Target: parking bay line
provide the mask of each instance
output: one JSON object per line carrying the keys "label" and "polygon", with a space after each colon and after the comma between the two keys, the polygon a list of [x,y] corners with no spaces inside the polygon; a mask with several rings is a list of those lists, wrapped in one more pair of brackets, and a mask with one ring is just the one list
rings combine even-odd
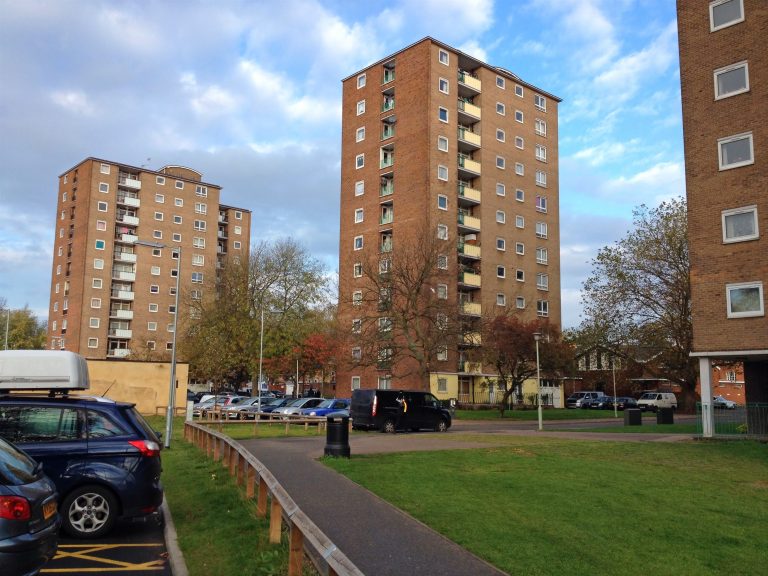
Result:
{"label": "parking bay line", "polygon": [[[165,565],[165,559],[159,559],[141,563],[131,563],[92,555],[90,554],[123,548],[147,548],[151,547],[162,548],[163,544],[153,543],[146,544],[109,544],[97,545],[75,544],[60,545],[53,560],[70,559],[77,559],[95,563],[111,565],[111,567],[100,566],[88,568],[84,567],[62,568],[44,568],[40,573],[74,573],[97,572],[144,571],[163,570]],[[62,548],[81,549],[75,552],[65,552]]]}

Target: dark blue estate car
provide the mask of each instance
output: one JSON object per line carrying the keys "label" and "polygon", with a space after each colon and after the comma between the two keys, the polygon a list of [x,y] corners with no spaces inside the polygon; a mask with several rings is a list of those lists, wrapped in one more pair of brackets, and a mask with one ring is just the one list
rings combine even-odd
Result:
{"label": "dark blue estate car", "polygon": [[160,439],[131,404],[97,397],[79,396],[54,396],[7,394],[0,396],[0,436],[13,443],[43,465],[44,472],[55,484],[59,494],[62,526],[67,533],[77,538],[97,538],[109,532],[118,518],[138,517],[155,512],[162,502]]}

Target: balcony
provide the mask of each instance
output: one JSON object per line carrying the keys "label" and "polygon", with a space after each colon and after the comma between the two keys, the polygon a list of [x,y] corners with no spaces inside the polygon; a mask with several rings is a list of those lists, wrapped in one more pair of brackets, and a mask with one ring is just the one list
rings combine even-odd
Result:
{"label": "balcony", "polygon": [[219,230],[217,233],[217,237],[220,239],[227,239],[228,237],[226,231],[222,230]]}
{"label": "balcony", "polygon": [[115,239],[119,242],[127,243],[132,244],[138,241],[138,236],[124,233],[125,234],[118,234]]}
{"label": "balcony", "polygon": [[133,207],[140,207],[140,202],[139,198],[128,196],[117,196],[117,204],[122,204]]}
{"label": "balcony", "polygon": [[121,309],[117,310],[110,310],[110,318],[120,319],[127,320],[133,320],[133,310],[126,310]]}
{"label": "balcony", "polygon": [[109,358],[124,358],[130,355],[130,349],[113,349],[108,351],[107,356]]}
{"label": "balcony", "polygon": [[218,222],[221,223],[225,224],[228,223],[228,219],[227,221],[226,215],[220,214],[218,218]]}
{"label": "balcony", "polygon": [[463,335],[462,340],[462,344],[470,346],[480,346],[482,343],[481,333],[477,332],[468,332]]}
{"label": "balcony", "polygon": [[458,81],[461,85],[465,86],[473,91],[477,93],[481,93],[482,82],[477,78],[471,75],[470,73],[460,70],[458,73]]}
{"label": "balcony", "polygon": [[463,314],[468,315],[477,316],[481,316],[482,311],[480,303],[470,302],[463,302],[462,305],[461,310]]}
{"label": "balcony", "polygon": [[458,253],[463,256],[468,258],[477,259],[481,259],[481,247],[476,245],[463,243],[458,246]]}
{"label": "balcony", "polygon": [[395,80],[395,70],[393,69],[385,69],[384,72],[383,80],[382,84],[385,84]]}
{"label": "balcony", "polygon": [[470,203],[475,204],[479,204],[481,200],[481,194],[480,190],[472,188],[465,184],[458,184],[458,195],[460,200],[464,200]]}
{"label": "balcony", "polygon": [[460,99],[458,101],[458,111],[459,119],[467,122],[471,124],[475,123],[477,121],[481,120],[481,111],[480,107]]}
{"label": "balcony", "polygon": [[123,215],[117,215],[117,222],[123,223],[128,225],[132,225],[134,226],[139,225],[139,218],[135,216]]}
{"label": "balcony", "polygon": [[458,127],[458,136],[459,142],[469,145],[470,148],[479,148],[481,145],[481,136],[464,127]]}
{"label": "balcony", "polygon": [[114,260],[120,262],[135,263],[137,260],[137,256],[135,253],[123,252],[114,252]]}
{"label": "balcony", "polygon": [[482,371],[482,364],[478,362],[470,362],[466,361],[460,364],[460,371],[464,373],[475,374],[480,374]]}
{"label": "balcony", "polygon": [[471,177],[479,176],[481,173],[481,165],[480,163],[465,156],[459,154],[458,159],[459,172],[461,173],[464,172],[469,173]]}
{"label": "balcony", "polygon": [[394,190],[394,185],[392,180],[388,179],[387,183],[380,186],[380,197],[384,197],[393,194]]}
{"label": "balcony", "polygon": [[136,278],[136,274],[134,272],[118,271],[113,270],[112,277],[113,280],[117,280],[134,282]]}
{"label": "balcony", "polygon": [[126,177],[119,177],[119,185],[122,186],[138,190],[141,189],[141,184],[140,180],[133,179]]}
{"label": "balcony", "polygon": [[393,98],[386,98],[383,102],[381,108],[381,112],[386,112],[394,109],[395,105],[395,99]]}
{"label": "balcony", "polygon": [[109,329],[108,334],[110,337],[128,339],[132,337],[132,330],[128,329]]}
{"label": "balcony", "polygon": [[461,272],[459,276],[459,282],[464,286],[477,288],[481,287],[481,279],[480,275],[470,272]]}
{"label": "balcony", "polygon": [[392,243],[391,241],[389,242],[383,242],[380,246],[380,252],[383,253],[388,253],[392,251]]}
{"label": "balcony", "polygon": [[479,218],[468,215],[460,212],[457,216],[458,223],[460,228],[471,230],[476,232],[481,230],[481,221]]}
{"label": "balcony", "polygon": [[394,152],[390,152],[383,155],[380,162],[380,168],[383,169],[393,166],[394,162]]}
{"label": "balcony", "polygon": [[120,300],[133,301],[136,294],[132,291],[117,290],[111,292],[111,298],[114,299]]}
{"label": "balcony", "polygon": [[381,215],[380,218],[380,225],[384,225],[391,224],[393,221],[393,213],[391,210],[389,213]]}

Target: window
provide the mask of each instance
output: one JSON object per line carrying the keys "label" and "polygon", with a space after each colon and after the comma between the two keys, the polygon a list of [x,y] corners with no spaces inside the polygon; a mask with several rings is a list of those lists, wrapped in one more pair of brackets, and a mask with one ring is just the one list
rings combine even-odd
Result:
{"label": "window", "polygon": [[714,71],[714,77],[715,99],[721,99],[736,95],[745,92],[749,91],[748,63],[744,61]]}
{"label": "window", "polygon": [[502,129],[496,129],[496,139],[501,142],[505,142],[505,131]]}
{"label": "window", "polygon": [[439,150],[447,152],[448,150],[448,140],[447,138],[443,136],[439,136],[438,139],[438,144],[437,146]]}
{"label": "window", "polygon": [[163,204],[164,202],[164,195],[162,194],[155,194],[155,202],[158,203]]}
{"label": "window", "polygon": [[153,238],[157,239],[161,239],[163,238],[163,234],[162,231],[158,230],[153,230]]}
{"label": "window", "polygon": [[516,297],[516,308],[520,309],[524,309],[525,307],[525,298],[520,296]]}
{"label": "window", "polygon": [[364,141],[365,137],[365,127],[361,127],[356,130],[356,142]]}
{"label": "window", "polygon": [[366,107],[365,100],[360,100],[362,101],[357,102],[356,108],[357,114],[358,116],[364,114],[365,112]]}
{"label": "window", "polygon": [[438,59],[441,64],[448,65],[449,63],[449,55],[446,51],[441,49],[438,53]]}
{"label": "window", "polygon": [[152,266],[151,269],[151,275],[159,276],[161,272],[161,270],[160,266]]}
{"label": "window", "polygon": [[208,195],[208,189],[206,186],[198,185],[197,184],[195,192],[196,196],[203,197],[207,197]]}
{"label": "window", "polygon": [[548,290],[548,274],[542,273],[537,273],[537,289],[544,290]]}
{"label": "window", "polygon": [[150,285],[150,293],[154,294],[158,294],[159,292],[159,285],[153,285]]}
{"label": "window", "polygon": [[357,278],[362,277],[363,273],[363,268],[362,263],[358,262],[355,262],[353,268],[353,277]]}
{"label": "window", "polygon": [[501,115],[505,115],[505,106],[502,102],[497,102],[496,105],[496,110],[497,114]]}
{"label": "window", "polygon": [[103,201],[97,203],[97,210],[101,212],[107,212],[108,208],[108,203]]}
{"label": "window", "polygon": [[537,143],[535,153],[536,159],[540,161],[545,162],[547,161],[547,151],[545,146],[538,144]]}
{"label": "window", "polygon": [[202,202],[196,202],[195,205],[195,213],[202,214],[207,214],[207,204]]}
{"label": "window", "polygon": [[496,194],[499,196],[505,196],[505,184],[501,183],[496,183]]}
{"label": "window", "polygon": [[548,227],[546,222],[536,222],[536,236],[539,238],[547,238],[548,232]]}
{"label": "window", "polygon": [[173,223],[176,224],[182,224],[183,220],[182,216],[180,215],[174,215],[173,218]]}
{"label": "window", "polygon": [[448,112],[447,108],[439,107],[438,112],[439,121],[447,123],[448,121]]}
{"label": "window", "polygon": [[522,202],[524,201],[524,191],[521,189],[517,189],[516,192],[515,196],[517,201]]}
{"label": "window", "polygon": [[351,390],[355,390],[360,389],[361,379],[359,376],[352,376],[351,379]]}
{"label": "window", "polygon": [[546,98],[540,95],[536,94],[534,94],[534,104],[535,106],[538,110],[546,112]]}
{"label": "window", "polygon": [[448,180],[448,169],[446,166],[440,165],[438,167],[438,173],[437,177],[441,180],[446,181]]}
{"label": "window", "polygon": [[542,136],[546,136],[547,132],[547,128],[546,121],[537,118],[535,121],[535,134]]}
{"label": "window", "polygon": [[448,228],[446,225],[442,224],[438,224],[437,229],[437,235],[438,239],[444,240],[448,240]]}
{"label": "window", "polygon": [[505,268],[503,265],[499,265],[498,264],[496,274],[497,272],[497,277],[501,278],[505,278]]}
{"label": "window", "polygon": [[104,268],[104,260],[99,258],[95,259],[94,258],[93,265],[94,269],[96,269],[100,270]]}
{"label": "window", "polygon": [[499,210],[497,211],[496,212],[496,221],[499,223],[505,223],[505,212],[500,210]]}
{"label": "window", "polygon": [[[437,386],[437,391],[441,393],[447,393],[447,378],[438,377],[438,381]],[[445,354],[446,358],[445,358],[447,361],[447,349],[445,349]]]}
{"label": "window", "polygon": [[379,331],[383,332],[387,332],[392,330],[392,319],[388,317],[382,317],[378,319],[378,323]]}
{"label": "window", "polygon": [[95,243],[95,249],[98,250],[104,250],[105,248],[105,241],[103,240],[96,240]]}
{"label": "window", "polygon": [[159,308],[158,304],[156,303],[150,303],[148,306],[148,311],[154,313],[158,312]]}
{"label": "window", "polygon": [[156,184],[159,185],[165,185],[165,178],[162,176],[156,176]]}
{"label": "window", "polygon": [[195,230],[200,231],[205,231],[206,229],[206,221],[202,220],[194,220],[193,227]]}
{"label": "window", "polygon": [[150,331],[156,331],[157,329],[157,322],[152,321],[147,323],[147,330]]}
{"label": "window", "polygon": [[363,295],[362,296],[362,291],[355,291],[352,295],[352,303],[354,306],[358,306],[362,305]]}
{"label": "window", "polygon": [[175,188],[178,189],[183,189],[184,187],[184,182],[182,181],[177,181],[179,180],[175,181]]}
{"label": "window", "polygon": [[241,241],[234,241],[233,244],[233,248],[238,250],[241,249],[242,245]]}
{"label": "window", "polygon": [[496,246],[497,250],[501,251],[505,251],[506,247],[505,240],[504,238],[497,237],[496,242]]}
{"label": "window", "polygon": [[447,299],[448,295],[448,288],[447,284],[437,284],[437,286],[436,295],[438,299]]}
{"label": "window", "polygon": [[711,2],[709,7],[710,15],[710,30],[713,32],[718,30],[738,23],[744,20],[743,0],[716,0]]}
{"label": "window", "polygon": [[525,280],[525,271],[521,269],[517,269],[516,272],[516,280],[520,282],[524,282]]}
{"label": "window", "polygon": [[103,174],[110,174],[111,167],[110,166],[110,165],[102,163],[100,166],[100,172]]}
{"label": "window", "polygon": [[515,85],[515,95],[519,97],[523,97],[524,95],[524,91],[523,87],[519,85]]}
{"label": "window", "polygon": [[497,293],[496,298],[496,304],[499,306],[506,306],[506,297],[504,293]]}
{"label": "window", "polygon": [[[436,359],[439,361],[448,361],[448,351],[446,346],[442,346],[437,349],[436,354]],[[447,389],[446,378],[438,378],[438,389],[440,386],[440,382],[443,381],[443,387]]]}
{"label": "window", "polygon": [[191,299],[194,300],[198,301],[202,300],[202,290],[196,289],[194,289],[190,291],[190,293]]}
{"label": "window", "polygon": [[515,165],[515,173],[518,175],[523,176],[524,174],[524,164],[519,162],[518,161]]}
{"label": "window", "polygon": [[515,113],[515,120],[520,123],[523,123],[524,121],[524,116],[522,111],[518,110],[516,110]]}
{"label": "window", "polygon": [[362,324],[362,320],[360,319],[353,319],[352,322],[352,332],[358,334],[361,332]]}
{"label": "window", "polygon": [[108,193],[109,191],[109,184],[107,183],[99,183],[99,191],[103,193]]}
{"label": "window", "polygon": [[505,80],[504,78],[500,76],[496,76],[496,86],[502,89],[505,89]]}
{"label": "window", "polygon": [[359,154],[358,156],[357,154],[355,161],[355,165],[356,169],[360,169],[360,168],[364,167],[365,161],[365,155],[363,154]]}
{"label": "window", "polygon": [[515,250],[517,255],[524,255],[525,251],[524,243],[520,242],[517,242],[515,246]]}
{"label": "window", "polygon": [[548,248],[538,247],[536,249],[536,260],[538,264],[548,264]]}
{"label": "window", "polygon": [[447,210],[448,208],[448,197],[444,195],[439,195],[438,194],[437,199],[438,208],[442,210]]}
{"label": "window", "polygon": [[356,236],[354,239],[354,250],[361,250],[363,247],[363,237],[362,235],[360,236]]}
{"label": "window", "polygon": [[192,244],[194,248],[198,248],[202,249],[205,248],[205,238],[203,237],[193,237],[193,241]]}
{"label": "window", "polygon": [[763,287],[762,282],[751,282],[749,283],[730,284],[726,285],[727,297],[727,317],[732,318],[762,316],[764,315],[763,293]]}
{"label": "window", "polygon": [[192,265],[195,266],[204,266],[205,256],[200,254],[193,254],[192,257]]}
{"label": "window", "polygon": [[93,278],[92,281],[92,288],[97,289],[101,289],[103,285],[103,280],[100,278]]}
{"label": "window", "polygon": [[359,89],[365,87],[366,83],[366,74],[364,73],[357,76],[357,88]]}
{"label": "window", "polygon": [[192,272],[191,277],[191,281],[194,283],[203,283],[204,281],[204,274],[201,272]]}
{"label": "window", "polygon": [[525,216],[520,215],[516,215],[515,222],[516,220],[516,227],[522,229],[523,229],[525,224],[524,217]]}
{"label": "window", "polygon": [[91,298],[90,305],[91,309],[97,309],[101,308],[101,298]]}
{"label": "window", "polygon": [[537,303],[537,315],[541,317],[548,317],[548,300],[538,300]]}
{"label": "window", "polygon": [[364,218],[364,209],[360,208],[361,209],[356,209],[354,215],[354,221],[355,223],[359,223],[363,222]]}
{"label": "window", "polygon": [[183,207],[184,203],[183,199],[178,197],[174,199],[174,205],[177,207]]}
{"label": "window", "polygon": [[100,231],[106,231],[106,221],[101,220],[97,220],[96,225],[96,229]]}
{"label": "window", "polygon": [[524,149],[524,138],[519,136],[518,136],[516,137],[515,138],[515,146],[520,149]]}
{"label": "window", "polygon": [[89,320],[89,327],[92,328],[99,328],[100,324],[100,319],[97,317],[90,317]]}
{"label": "window", "polygon": [[444,78],[439,78],[438,83],[438,88],[440,92],[447,94],[449,93],[449,87],[448,80]]}
{"label": "window", "polygon": [[355,196],[359,196],[364,194],[364,181],[357,181],[355,184]]}
{"label": "window", "polygon": [[181,242],[182,238],[181,234],[179,233],[173,233],[172,236],[172,241],[177,242]]}
{"label": "window", "polygon": [[156,211],[155,213],[154,211],[154,219],[157,221],[163,221],[164,216],[162,212],[160,212]]}
{"label": "window", "polygon": [[719,166],[720,170],[730,169],[754,163],[752,132],[724,138],[718,140],[718,150]]}
{"label": "window", "polygon": [[235,219],[237,220],[241,220],[242,218],[242,211],[237,210],[237,211],[234,212]]}
{"label": "window", "polygon": [[437,260],[437,265],[438,269],[444,270],[448,269],[448,257],[445,255],[438,255]]}
{"label": "window", "polygon": [[543,187],[547,187],[547,176],[546,172],[542,171],[538,170],[540,171],[536,171],[536,185]]}
{"label": "window", "polygon": [[722,211],[723,242],[727,243],[751,240],[755,239],[759,237],[757,210],[757,206],[753,205],[742,208]]}
{"label": "window", "polygon": [[97,348],[98,346],[98,338],[92,337],[88,339],[88,348]]}
{"label": "window", "polygon": [[496,167],[500,169],[505,169],[505,158],[501,156],[496,156]]}
{"label": "window", "polygon": [[536,210],[540,212],[546,213],[547,211],[547,197],[539,195],[537,195],[536,198]]}

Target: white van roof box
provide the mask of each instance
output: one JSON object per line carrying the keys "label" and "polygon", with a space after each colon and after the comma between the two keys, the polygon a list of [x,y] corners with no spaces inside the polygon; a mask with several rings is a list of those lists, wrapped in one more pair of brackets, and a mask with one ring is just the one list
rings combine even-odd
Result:
{"label": "white van roof box", "polygon": [[47,350],[14,350],[10,351],[0,351],[0,390],[87,390],[89,386],[89,379],[87,363],[84,357],[72,352]]}

